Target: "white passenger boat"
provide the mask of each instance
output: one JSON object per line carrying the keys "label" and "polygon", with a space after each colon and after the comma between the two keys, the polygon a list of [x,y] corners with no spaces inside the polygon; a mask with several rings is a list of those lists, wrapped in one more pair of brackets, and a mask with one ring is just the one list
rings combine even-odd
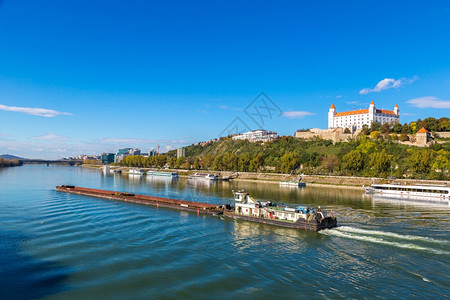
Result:
{"label": "white passenger boat", "polygon": [[148,170],[147,175],[151,176],[160,177],[174,178],[178,178],[178,176],[179,176],[177,172],[173,172],[155,171],[149,171]]}
{"label": "white passenger boat", "polygon": [[405,198],[417,199],[430,198],[442,201],[450,201],[450,187],[446,186],[430,185],[407,185],[385,184],[373,184],[372,187],[366,188],[366,194],[374,194],[381,195],[386,197]]}
{"label": "white passenger boat", "polygon": [[140,176],[144,174],[144,171],[139,169],[130,169],[129,171],[129,175],[138,175]]}
{"label": "white passenger boat", "polygon": [[213,174],[196,173],[189,176],[189,179],[200,179],[212,181],[216,181],[218,180],[218,176],[214,174]]}
{"label": "white passenger boat", "polygon": [[280,186],[285,186],[302,187],[306,187],[306,183],[304,182],[302,182],[298,180],[292,180],[290,181],[282,181],[280,182]]}

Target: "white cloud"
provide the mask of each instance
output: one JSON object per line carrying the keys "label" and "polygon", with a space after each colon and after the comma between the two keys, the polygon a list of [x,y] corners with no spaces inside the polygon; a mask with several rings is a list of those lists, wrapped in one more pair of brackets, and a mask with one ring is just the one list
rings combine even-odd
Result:
{"label": "white cloud", "polygon": [[342,95],[337,95],[336,97],[337,99],[342,98]]}
{"label": "white cloud", "polygon": [[148,139],[126,138],[106,138],[100,140],[100,144],[105,144],[126,145],[143,145],[147,146],[149,144],[189,144],[194,143],[194,141],[179,139],[180,140],[158,139]]}
{"label": "white cloud", "polygon": [[108,138],[104,139],[101,139],[102,142],[109,143],[118,143],[135,144],[139,144],[149,142],[151,142],[151,140],[140,139],[126,138]]}
{"label": "white cloud", "polygon": [[225,110],[241,111],[243,109],[234,107],[229,107],[225,105],[219,105],[219,108]]}
{"label": "white cloud", "polygon": [[345,102],[348,104],[362,104],[358,101],[347,101],[349,102]]}
{"label": "white cloud", "polygon": [[287,111],[289,112],[284,112],[281,114],[285,117],[287,117],[293,119],[299,119],[304,117],[307,116],[315,115],[315,113],[304,111]]}
{"label": "white cloud", "polygon": [[360,94],[367,94],[373,92],[381,92],[381,91],[393,88],[398,88],[406,84],[412,83],[413,82],[417,80],[419,78],[416,76],[410,79],[406,78],[403,77],[396,80],[393,78],[386,78],[377,83],[377,84],[373,89],[369,88],[365,88],[359,91]]}
{"label": "white cloud", "polygon": [[46,141],[59,142],[66,141],[68,138],[64,136],[61,136],[53,134],[48,134],[46,135],[45,135],[33,137],[30,139],[37,140],[42,140]]}
{"label": "white cloud", "polygon": [[426,96],[428,97],[422,97],[411,99],[407,101],[405,101],[413,106],[420,108],[429,108],[446,109],[450,108],[450,101],[446,100],[443,100],[436,97],[430,96]]}
{"label": "white cloud", "polygon": [[54,117],[58,115],[72,115],[71,113],[61,112],[49,109],[40,108],[36,108],[20,107],[8,106],[0,104],[0,110],[8,111],[17,112],[33,115],[45,117]]}

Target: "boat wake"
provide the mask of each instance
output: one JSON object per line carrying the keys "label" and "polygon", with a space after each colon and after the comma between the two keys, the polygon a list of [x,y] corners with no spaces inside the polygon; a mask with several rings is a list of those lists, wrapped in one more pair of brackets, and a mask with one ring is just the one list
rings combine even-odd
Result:
{"label": "boat wake", "polygon": [[[402,235],[397,233],[363,229],[347,226],[343,226],[337,228],[320,231],[321,234],[357,240],[390,246],[400,248],[422,251],[442,255],[450,255],[450,251],[446,251],[442,249],[433,248],[432,244],[450,245],[450,241],[436,239],[428,237],[409,235]],[[421,244],[428,244],[430,246],[424,245]]]}

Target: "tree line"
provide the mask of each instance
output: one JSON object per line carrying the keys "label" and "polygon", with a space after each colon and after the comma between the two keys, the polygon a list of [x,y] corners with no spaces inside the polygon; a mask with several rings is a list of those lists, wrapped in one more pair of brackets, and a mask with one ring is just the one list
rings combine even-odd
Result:
{"label": "tree line", "polygon": [[0,168],[6,167],[19,166],[23,164],[23,162],[17,159],[4,159],[0,157]]}
{"label": "tree line", "polygon": [[156,167],[161,168],[165,166],[177,169],[185,169],[244,172],[269,172],[297,174],[349,175],[387,177],[394,176],[400,178],[449,179],[450,161],[450,143],[440,144],[435,144],[427,148],[422,148],[399,144],[394,141],[362,134],[353,141],[336,143],[318,138],[307,140],[297,139],[289,136],[281,137],[273,141],[264,143],[252,143],[247,141],[233,140],[229,137],[221,139],[217,142],[202,146],[198,144],[185,147],[186,157],[176,158],[176,151],[171,151],[162,155],[148,157],[136,156],[129,156],[124,158],[120,165],[145,168]]}

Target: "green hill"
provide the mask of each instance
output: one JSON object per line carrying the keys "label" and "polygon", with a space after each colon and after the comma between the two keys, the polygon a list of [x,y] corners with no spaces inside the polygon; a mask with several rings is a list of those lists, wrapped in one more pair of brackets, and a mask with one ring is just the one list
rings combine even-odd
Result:
{"label": "green hill", "polygon": [[1,156],[0,154],[0,158],[7,159],[18,159],[20,160],[25,159],[17,156],[6,154],[2,154]]}
{"label": "green hill", "polygon": [[306,174],[375,176],[380,177],[388,177],[392,175],[399,178],[407,177],[412,178],[449,179],[450,161],[450,142],[442,144],[435,144],[427,148],[403,145],[389,139],[385,140],[380,136],[375,139],[360,135],[355,141],[335,143],[319,138],[304,140],[286,136],[267,143],[253,143],[241,140],[233,140],[229,137],[220,139],[215,142],[194,144],[185,148],[185,157],[177,159],[175,150],[162,155],[146,158],[139,156],[128,156],[120,163],[125,166],[142,167],[161,167],[168,164],[172,168],[204,170],[252,172],[277,172],[297,174],[302,173]]}

